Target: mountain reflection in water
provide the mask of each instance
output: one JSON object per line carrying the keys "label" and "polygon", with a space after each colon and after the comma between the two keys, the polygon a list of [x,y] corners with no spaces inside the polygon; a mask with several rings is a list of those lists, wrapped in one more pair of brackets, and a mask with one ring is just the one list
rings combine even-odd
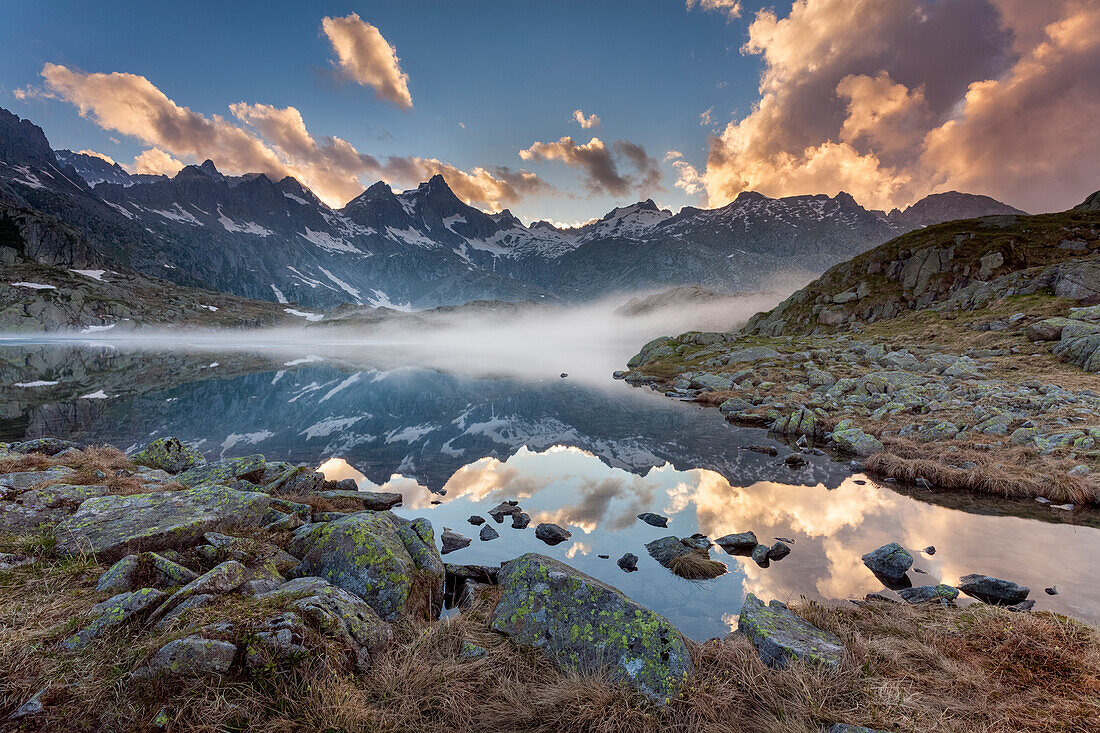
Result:
{"label": "mountain reflection in water", "polygon": [[[1025,503],[998,503],[968,495],[908,494],[852,474],[845,463],[820,455],[794,471],[781,463],[789,448],[773,441],[763,430],[729,427],[717,413],[590,374],[583,379],[474,374],[313,351],[166,351],[29,343],[0,347],[0,441],[52,435],[93,443],[138,446],[157,436],[174,435],[200,447],[210,459],[254,453],[321,467],[329,478],[355,478],[363,489],[397,491],[405,497],[398,513],[430,517],[438,536],[446,526],[475,539],[471,546],[446,556],[448,562],[494,564],[532,550],[560,558],[663,614],[692,638],[703,639],[729,632],[746,592],[780,600],[857,598],[883,588],[861,561],[861,554],[893,540],[913,549],[936,545],[935,556],[917,555],[913,584],[955,583],[964,574],[978,571],[1030,585],[1037,606],[1100,622],[1100,570],[1091,559],[1100,556],[1100,529],[1061,522],[1051,510]],[[645,543],[671,534],[681,537],[700,532],[712,538],[749,529],[768,545],[778,537],[791,538],[792,555],[765,568],[714,547],[711,552],[730,572],[712,581],[690,582],[676,577],[647,556]],[[574,532],[571,540],[552,548],[505,522],[496,541],[481,542],[466,518],[513,498],[538,522],[555,522]],[[671,517],[667,531],[640,522],[635,515],[651,510]],[[624,573],[614,563],[626,551],[640,556],[639,573]],[[744,450],[760,443],[779,447],[779,458]],[[35,380],[52,383],[36,388],[14,387]],[[1060,595],[1047,597],[1041,589],[1057,584]],[[1095,523],[1095,517],[1081,512],[1073,521]]]}

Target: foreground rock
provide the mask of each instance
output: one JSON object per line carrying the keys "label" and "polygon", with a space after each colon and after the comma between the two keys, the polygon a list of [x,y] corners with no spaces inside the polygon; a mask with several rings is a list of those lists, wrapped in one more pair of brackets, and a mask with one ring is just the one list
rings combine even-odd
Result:
{"label": "foreground rock", "polygon": [[237,654],[237,646],[228,642],[193,636],[170,642],[157,651],[146,666],[135,671],[134,676],[140,678],[159,676],[204,676],[214,674],[224,674],[229,671]]}
{"label": "foreground rock", "polygon": [[785,604],[774,600],[767,606],[750,592],[743,602],[738,623],[738,631],[746,635],[757,649],[762,660],[770,667],[784,667],[794,660],[818,663],[831,667],[839,666],[844,656],[844,649],[838,638],[820,629],[792,613]]}
{"label": "foreground rock", "polygon": [[288,574],[293,577],[319,576],[365,600],[384,620],[393,621],[404,615],[435,618],[442,606],[444,567],[435,542],[430,522],[422,518],[410,522],[387,512],[361,512],[337,520],[303,527],[290,542],[290,553],[301,559],[301,563]]}
{"label": "foreground rock", "polygon": [[971,574],[962,577],[958,587],[962,592],[990,604],[1005,605],[1012,605],[1024,602],[1031,590],[1014,582],[978,574]]}
{"label": "foreground rock", "polygon": [[134,551],[153,551],[191,545],[206,532],[226,530],[235,527],[254,527],[266,525],[271,519],[271,497],[259,492],[238,491],[221,486],[200,486],[193,489],[121,496],[101,496],[83,501],[76,513],[56,527],[57,551],[63,555],[95,554],[104,559],[112,560]]}
{"label": "foreground rock", "polygon": [[632,601],[616,589],[546,556],[529,553],[503,565],[498,576],[504,593],[492,616],[492,629],[507,635],[521,645],[539,649],[561,670],[585,672],[594,671],[606,666],[617,677],[657,702],[664,703],[676,695],[683,682],[695,670],[682,636],[666,619]]}

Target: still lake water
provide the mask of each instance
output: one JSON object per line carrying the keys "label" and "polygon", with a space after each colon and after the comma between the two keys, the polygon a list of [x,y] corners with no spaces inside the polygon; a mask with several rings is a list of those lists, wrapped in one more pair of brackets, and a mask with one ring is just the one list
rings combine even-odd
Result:
{"label": "still lake water", "polygon": [[[426,359],[392,344],[297,346],[283,341],[250,345],[117,342],[0,342],[0,441],[52,436],[129,448],[169,434],[196,445],[211,459],[254,453],[320,467],[330,479],[354,477],[363,489],[397,491],[405,497],[398,514],[431,518],[438,536],[447,526],[474,539],[471,546],[445,556],[447,562],[495,564],[530,550],[557,557],[656,610],[694,639],[721,636],[735,626],[741,600],[750,591],[766,599],[843,601],[883,588],[860,560],[861,554],[894,540],[915,552],[914,585],[957,582],[960,576],[976,571],[1028,584],[1039,609],[1051,609],[1100,623],[1100,523],[1095,513],[1069,515],[1031,504],[908,491],[850,472],[846,462],[812,454],[806,467],[790,470],[781,461],[792,450],[760,430],[731,427],[717,413],[612,380],[609,372],[627,359],[621,352],[542,355],[517,369],[496,359],[476,368],[443,352]],[[689,582],[674,576],[648,556],[643,544],[659,537],[700,532],[712,538],[748,529],[769,545],[778,537],[793,539],[791,555],[767,568],[714,547],[710,555],[725,564],[730,572],[713,581]],[[490,522],[502,536],[482,543],[466,518],[514,498],[534,519],[526,531]],[[572,531],[573,539],[551,548],[534,538],[533,527],[550,520]],[[646,510],[670,516],[669,529],[654,528],[635,519]],[[614,561],[628,551],[640,556],[639,572],[627,574]],[[779,458],[748,451],[752,445],[776,445]],[[938,548],[933,556],[915,553],[928,545]],[[1060,594],[1048,597],[1042,588],[1055,585]]]}

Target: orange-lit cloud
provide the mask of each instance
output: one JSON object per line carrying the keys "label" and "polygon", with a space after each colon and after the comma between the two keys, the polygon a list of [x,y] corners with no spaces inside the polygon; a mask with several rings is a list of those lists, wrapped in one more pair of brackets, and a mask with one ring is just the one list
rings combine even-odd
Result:
{"label": "orange-lit cloud", "polygon": [[134,137],[152,148],[139,155],[129,167],[135,172],[173,174],[187,161],[198,162],[210,157],[227,174],[260,172],[275,180],[291,175],[312,189],[325,202],[337,207],[363,191],[363,177],[371,181],[382,179],[401,186],[413,186],[437,173],[443,175],[461,200],[495,210],[513,204],[532,193],[550,190],[535,174],[502,167],[476,167],[468,172],[434,158],[392,156],[382,159],[360,152],[350,143],[337,137],[315,138],[308,130],[299,109],[241,102],[229,105],[236,122],[216,114],[208,117],[176,103],[143,76],[124,73],[87,73],[47,62],[41,73],[46,87],[33,93],[67,101],[102,128]]}
{"label": "orange-lit cloud", "polygon": [[364,21],[355,12],[343,17],[325,17],[322,21],[322,30],[331,44],[336,57],[334,63],[343,75],[359,84],[373,88],[377,96],[404,109],[412,109],[413,103],[408,87],[409,76],[401,69],[395,47],[386,41],[377,27]]}
{"label": "orange-lit cloud", "polygon": [[88,149],[77,150],[78,154],[86,155],[99,158],[114,166],[115,162],[111,156]]}
{"label": "orange-lit cloud", "polygon": [[747,115],[733,120],[712,139],[706,166],[702,172],[680,160],[678,187],[688,192],[705,190],[708,205],[719,207],[749,188],[772,196],[846,190],[865,205],[883,209],[905,205],[928,193],[954,188],[992,195],[1024,209],[1037,211],[1063,209],[1100,186],[1100,127],[1092,123],[1100,109],[1100,6],[1093,0],[959,0],[934,3],[927,0],[795,0],[785,17],[768,8],[756,13],[741,52],[763,57],[759,100]]}
{"label": "orange-lit cloud", "polygon": [[162,175],[173,176],[183,168],[184,164],[159,148],[150,148],[136,156],[132,164],[126,167],[133,173],[140,174]]}

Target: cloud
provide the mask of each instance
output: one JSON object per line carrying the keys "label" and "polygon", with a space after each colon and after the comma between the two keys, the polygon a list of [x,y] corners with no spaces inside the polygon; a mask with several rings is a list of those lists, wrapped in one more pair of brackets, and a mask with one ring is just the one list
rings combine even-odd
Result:
{"label": "cloud", "polygon": [[591,114],[586,117],[581,109],[578,109],[573,112],[573,119],[584,129],[590,129],[599,126],[601,121],[599,117],[595,114]]}
{"label": "cloud", "polygon": [[276,180],[292,175],[331,205],[340,205],[363,191],[363,179],[383,179],[402,186],[412,186],[438,173],[443,175],[459,197],[470,204],[496,209],[519,202],[524,196],[552,189],[534,174],[505,167],[476,167],[468,172],[434,158],[392,156],[382,159],[359,151],[350,143],[337,137],[316,138],[310,133],[298,108],[239,102],[228,106],[235,122],[220,115],[207,116],[177,104],[143,76],[123,73],[87,73],[48,63],[41,72],[46,88],[38,93],[75,104],[80,114],[102,127],[137,139],[152,148],[139,155],[130,168],[138,172],[174,174],[186,162],[212,158],[221,170],[231,174],[261,172]]}
{"label": "cloud", "polygon": [[763,57],[759,99],[749,114],[733,120],[712,140],[704,172],[680,164],[679,188],[705,187],[709,206],[723,205],[747,188],[773,196],[846,190],[864,204],[880,208],[903,206],[928,193],[953,188],[988,194],[1028,210],[1061,210],[1100,185],[1100,128],[1091,122],[1100,110],[1100,78],[1094,73],[1100,60],[1100,7],[1091,0],[1053,0],[1041,4],[1022,0],[889,1],[796,0],[785,18],[766,8],[756,14],[741,52]]}
{"label": "cloud", "polygon": [[159,148],[153,148],[144,151],[136,156],[132,164],[126,167],[131,173],[173,176],[183,168],[184,164]]}
{"label": "cloud", "polygon": [[86,155],[102,159],[113,166],[115,162],[111,156],[88,149],[83,149],[76,152],[79,154]]}
{"label": "cloud", "polygon": [[713,115],[714,110],[713,106],[703,111],[699,116],[700,125],[709,126],[716,124]]}
{"label": "cloud", "polygon": [[[568,166],[581,169],[584,173],[583,184],[592,195],[603,194],[614,196],[627,195],[633,190],[643,194],[655,190],[660,190],[660,173],[657,161],[648,155],[643,146],[627,141],[616,141],[610,148],[598,138],[594,137],[587,143],[579,144],[568,135],[555,142],[535,142],[527,149],[520,151],[521,159],[528,160],[559,161]],[[616,156],[623,159],[635,168],[637,174],[634,178],[620,173]]]}
{"label": "cloud", "polygon": [[726,14],[729,20],[740,17],[742,9],[741,0],[686,0],[686,7],[689,11],[696,7],[702,10],[711,11],[722,12]]}
{"label": "cloud", "polygon": [[408,76],[401,68],[395,47],[388,43],[377,27],[365,22],[355,12],[343,17],[325,17],[322,21],[322,30],[331,44],[336,57],[333,63],[337,66],[343,75],[361,85],[373,88],[377,96],[404,109],[412,109],[413,103],[408,87]]}

